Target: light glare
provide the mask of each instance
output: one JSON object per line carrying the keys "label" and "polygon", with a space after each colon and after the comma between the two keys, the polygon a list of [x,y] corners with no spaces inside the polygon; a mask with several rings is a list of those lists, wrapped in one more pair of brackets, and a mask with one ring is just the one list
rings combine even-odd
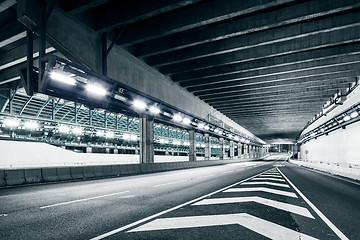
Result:
{"label": "light glare", "polygon": [[101,86],[93,84],[88,84],[87,86],[86,84],[86,89],[89,93],[100,96],[105,96],[107,93],[106,89]]}
{"label": "light glare", "polygon": [[147,106],[146,103],[140,100],[134,100],[133,103],[134,108],[141,110],[145,110]]}
{"label": "light glare", "polygon": [[5,119],[3,122],[4,125],[8,127],[16,127],[20,124],[19,123],[16,119]]}
{"label": "light glare", "polygon": [[182,118],[179,114],[177,114],[173,116],[173,120],[177,122],[181,122]]}
{"label": "light glare", "polygon": [[191,123],[191,120],[188,118],[184,118],[182,121],[183,123],[187,125]]}
{"label": "light glare", "polygon": [[155,106],[150,106],[149,111],[154,114],[159,114],[160,112],[160,108],[159,108]]}
{"label": "light glare", "polygon": [[63,83],[70,85],[74,85],[76,84],[76,80],[70,77],[60,73],[56,72],[51,72],[50,77],[52,79],[60,82]]}
{"label": "light glare", "polygon": [[356,111],[355,111],[351,113],[350,116],[351,118],[355,118],[359,116],[358,112]]}
{"label": "light glare", "polygon": [[106,134],[105,134],[107,138],[113,138],[114,136],[114,132],[106,132]]}

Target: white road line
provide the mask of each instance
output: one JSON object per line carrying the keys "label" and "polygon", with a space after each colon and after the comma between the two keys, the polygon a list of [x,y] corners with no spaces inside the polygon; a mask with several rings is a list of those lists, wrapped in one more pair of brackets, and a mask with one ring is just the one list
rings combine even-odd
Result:
{"label": "white road line", "polygon": [[121,194],[127,193],[130,191],[122,191],[124,192],[120,192],[109,194],[103,195],[94,197],[81,199],[65,202],[49,205],[40,207],[40,209],[44,209],[54,207],[65,205],[81,202],[92,200],[98,199],[101,198],[108,197]]}
{"label": "white road line", "polygon": [[0,214],[0,217],[4,217],[8,216],[8,214]]}
{"label": "white road line", "polygon": [[191,204],[198,201],[218,193],[228,189],[242,183],[251,179],[258,176],[265,172],[263,172],[256,175],[250,177],[218,190],[200,197],[189,201],[171,208],[155,214],[137,221],[124,226],[98,236],[91,239],[89,240],[100,240],[125,230],[148,221],[165,214],[171,212],[175,210]]}
{"label": "white road line", "polygon": [[270,193],[280,195],[296,198],[297,198],[296,194],[292,192],[285,191],[279,190],[263,187],[254,187],[250,188],[231,188],[223,192],[249,192],[258,191]]}
{"label": "white road line", "polygon": [[214,174],[212,175],[208,175],[200,177],[197,178],[200,179],[211,177],[216,176],[215,174]]}
{"label": "white road line", "polygon": [[274,175],[264,174],[260,176],[263,177],[269,177],[278,178],[282,178],[281,175]]}
{"label": "white road line", "polygon": [[201,201],[197,202],[191,205],[197,206],[204,205],[224,204],[235,203],[254,202],[272,207],[293,213],[304,216],[310,218],[315,219],[311,214],[307,208],[302,207],[269,199],[260,197],[233,197],[229,198],[219,198],[205,199]]}
{"label": "white road line", "polygon": [[278,169],[280,173],[288,182],[292,187],[305,201],[316,213],[332,230],[341,240],[348,240],[348,239],[332,222],[307,198],[306,197],[282,172],[280,169]]}
{"label": "white road line", "polygon": [[189,180],[180,180],[182,181],[178,181],[166,183],[153,186],[154,188],[170,185],[180,183],[188,181]]}
{"label": "white road line", "polygon": [[271,182],[265,182],[267,181],[262,182],[258,181],[260,182],[255,182],[255,181],[253,182],[245,182],[241,184],[244,185],[269,185],[283,187],[290,188],[290,186],[286,184],[275,183]]}
{"label": "white road line", "polygon": [[201,227],[216,226],[220,226],[238,224],[261,235],[265,236],[270,239],[303,240],[315,240],[317,239],[307,235],[284,227],[280,225],[273,223],[246,213],[242,213],[238,214],[216,215],[192,216],[173,218],[169,218],[157,219],[151,222],[129,231],[127,232],[152,231],[156,230],[179,229]]}
{"label": "white road line", "polygon": [[284,179],[275,178],[267,177],[263,177],[259,176],[259,177],[252,179],[252,181],[261,180],[269,180],[273,181],[286,182]]}
{"label": "white road line", "polygon": [[235,172],[233,171],[226,171],[222,173],[225,173],[223,174]]}

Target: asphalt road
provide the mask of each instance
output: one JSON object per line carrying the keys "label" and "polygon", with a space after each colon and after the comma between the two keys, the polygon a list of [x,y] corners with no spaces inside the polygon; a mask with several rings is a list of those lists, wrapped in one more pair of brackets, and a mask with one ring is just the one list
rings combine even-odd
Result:
{"label": "asphalt road", "polygon": [[360,185],[315,172],[283,162],[284,156],[273,156],[263,161],[249,162],[134,176],[87,181],[37,185],[0,189],[0,239],[270,239],[360,239],[359,221],[360,213]]}

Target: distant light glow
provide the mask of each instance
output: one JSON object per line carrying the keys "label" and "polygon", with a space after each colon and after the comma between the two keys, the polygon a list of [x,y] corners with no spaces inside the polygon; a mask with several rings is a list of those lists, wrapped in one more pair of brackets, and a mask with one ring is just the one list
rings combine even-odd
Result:
{"label": "distant light glow", "polygon": [[105,132],[101,131],[97,131],[96,134],[98,137],[103,137],[105,134]]}
{"label": "distant light glow", "polygon": [[156,114],[156,115],[160,113],[160,108],[159,108],[155,106],[150,106],[149,111],[154,114]]}
{"label": "distant light glow", "polygon": [[350,116],[351,118],[355,118],[359,116],[359,113],[356,111],[355,111],[351,113]]}
{"label": "distant light glow", "polygon": [[24,127],[27,129],[32,130],[39,128],[39,124],[36,122],[32,121],[28,121],[24,123]]}
{"label": "distant light glow", "polygon": [[159,141],[162,145],[163,143],[164,145],[165,141],[164,139],[160,139]]}
{"label": "distant light glow", "polygon": [[207,124],[204,128],[205,130],[209,130],[210,128]]}
{"label": "distant light glow", "polygon": [[190,146],[190,142],[184,142],[184,146]]}
{"label": "distant light glow", "polygon": [[113,134],[115,133],[110,131],[105,133],[106,138],[113,138],[115,134]]}
{"label": "distant light glow", "polygon": [[70,132],[70,128],[67,126],[62,125],[58,127],[58,131],[61,133],[69,133]]}
{"label": "distant light glow", "polygon": [[164,142],[166,144],[170,143],[169,142],[169,140],[165,139]]}
{"label": "distant light glow", "polygon": [[351,119],[352,118],[348,115],[347,115],[342,119],[345,121],[347,121]]}
{"label": "distant light glow", "polygon": [[15,119],[10,119],[10,118],[8,119],[4,119],[3,124],[8,127],[15,127],[19,126],[19,121]]}
{"label": "distant light glow", "polygon": [[56,72],[51,72],[50,74],[50,78],[59,82],[69,85],[74,85],[76,84],[76,80],[66,75]]}
{"label": "distant light glow", "polygon": [[323,132],[326,130],[323,128],[322,127],[320,131]]}
{"label": "distant light glow", "polygon": [[72,133],[75,134],[79,135],[82,134],[83,130],[81,129],[83,128],[77,127],[72,129]]}
{"label": "distant light glow", "polygon": [[130,134],[123,134],[122,138],[125,140],[130,140]]}
{"label": "distant light glow", "polygon": [[135,135],[130,135],[130,140],[132,141],[136,141],[137,140],[137,136]]}
{"label": "distant light glow", "polygon": [[173,140],[173,144],[176,145],[180,145],[180,141],[175,140],[174,142]]}
{"label": "distant light glow", "polygon": [[203,129],[205,126],[205,124],[203,123],[199,123],[198,126],[199,129]]}
{"label": "distant light glow", "polygon": [[136,100],[133,101],[133,104],[134,108],[135,108],[139,110],[145,110],[147,107],[146,103],[144,101],[136,99]]}
{"label": "distant light glow", "polygon": [[224,133],[222,132],[224,131],[220,130],[217,132],[221,135]]}
{"label": "distant light glow", "polygon": [[89,93],[99,96],[105,96],[107,94],[107,90],[103,87],[99,85],[93,84],[88,84],[86,85],[86,89]]}
{"label": "distant light glow", "polygon": [[183,118],[182,122],[187,125],[191,123],[191,120],[188,118]]}
{"label": "distant light glow", "polygon": [[203,144],[199,145],[203,148],[205,147],[205,144]]}
{"label": "distant light glow", "polygon": [[220,132],[218,131],[220,130],[216,128],[214,131],[216,133]]}
{"label": "distant light glow", "polygon": [[177,114],[173,116],[173,120],[177,122],[181,122],[182,121],[182,117],[178,114]]}

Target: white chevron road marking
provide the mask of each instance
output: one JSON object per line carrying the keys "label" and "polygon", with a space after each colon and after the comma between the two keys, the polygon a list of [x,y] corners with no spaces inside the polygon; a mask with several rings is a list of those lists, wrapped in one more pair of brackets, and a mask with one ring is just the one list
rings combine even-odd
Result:
{"label": "white chevron road marking", "polygon": [[281,195],[289,197],[297,198],[296,194],[292,192],[278,190],[264,187],[254,187],[250,188],[231,188],[227,190],[223,191],[226,192],[251,192],[258,191],[270,193],[274,194]]}
{"label": "white chevron road marking", "polygon": [[264,181],[256,181],[252,182],[245,182],[240,185],[270,185],[274,186],[283,187],[290,188],[290,186],[286,184],[276,183]]}
{"label": "white chevron road marking", "polygon": [[306,208],[290,204],[277,201],[265,198],[259,197],[232,197],[230,198],[219,198],[205,199],[196,203],[192,204],[197,206],[202,205],[226,204],[235,203],[254,202],[272,207],[300,215],[310,218],[314,219],[314,218],[311,214]]}
{"label": "white chevron road marking", "polygon": [[258,178],[253,178],[252,181],[257,180],[268,180],[282,182],[287,182],[283,179],[268,177],[256,177]]}
{"label": "white chevron road marking", "polygon": [[157,230],[178,229],[214,226],[229,225],[238,224],[268,238],[273,239],[296,240],[302,239],[303,240],[313,240],[317,239],[302,233],[284,227],[279,225],[245,213],[238,214],[216,215],[193,216],[189,217],[168,218],[158,219],[131,230],[127,232],[153,231]]}
{"label": "white chevron road marking", "polygon": [[264,177],[270,177],[281,178],[283,177],[279,174],[263,174],[259,176]]}

